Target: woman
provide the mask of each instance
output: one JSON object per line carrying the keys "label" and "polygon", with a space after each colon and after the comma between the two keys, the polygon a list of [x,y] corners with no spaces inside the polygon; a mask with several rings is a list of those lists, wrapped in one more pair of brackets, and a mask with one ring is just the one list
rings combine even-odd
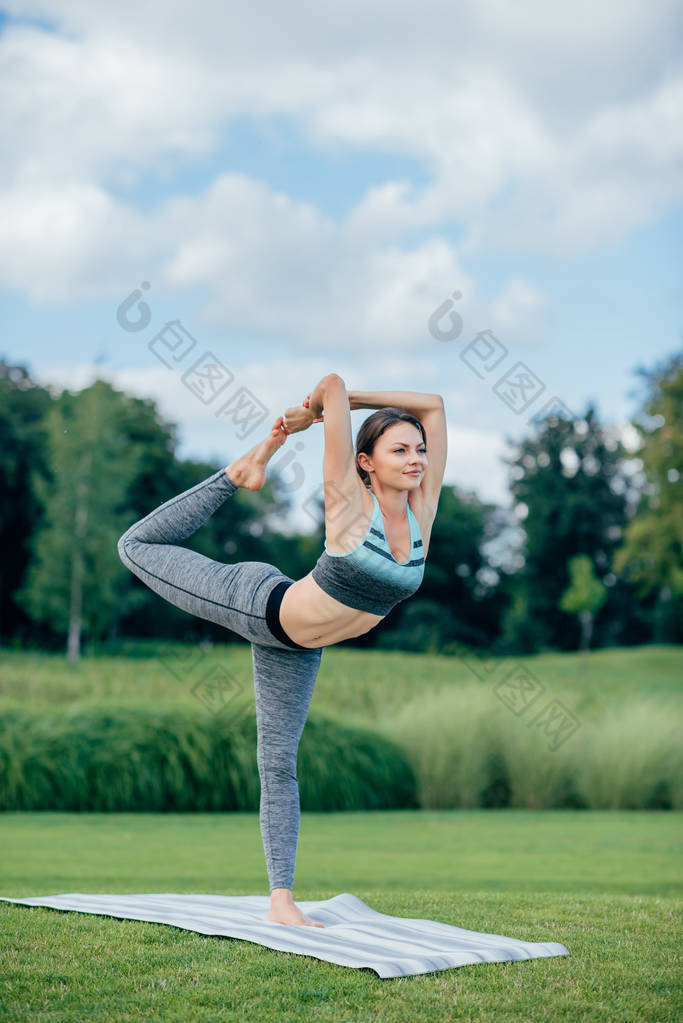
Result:
{"label": "woman", "polygon": [[[129,528],[118,541],[120,560],[148,586],[176,606],[238,633],[251,643],[257,723],[257,758],[261,787],[260,822],[270,887],[269,921],[295,925],[323,926],[304,915],[293,902],[292,891],[300,817],[297,753],[324,647],[370,631],[397,603],[416,591],[421,582],[446,461],[447,445],[443,400],[439,395],[410,392],[347,392],[343,378],[333,373],[324,377],[300,406],[293,407],[277,419],[268,437],[227,467],[165,503]],[[325,548],[311,572],[297,582],[266,562],[221,563],[176,545],[196,531],[218,507],[240,487],[254,491],[264,486],[267,462],[289,436],[319,422],[324,423]],[[354,455],[349,409],[379,409],[360,426]]]}

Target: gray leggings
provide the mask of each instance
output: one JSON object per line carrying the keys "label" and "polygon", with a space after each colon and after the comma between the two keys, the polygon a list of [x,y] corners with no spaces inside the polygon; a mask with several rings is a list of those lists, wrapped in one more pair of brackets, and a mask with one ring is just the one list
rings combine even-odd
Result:
{"label": "gray leggings", "polygon": [[283,592],[294,581],[269,563],[253,561],[226,564],[176,545],[195,532],[222,503],[238,489],[223,468],[200,483],[168,501],[131,526],[117,542],[120,560],[151,589],[183,610],[235,632],[251,643],[257,725],[257,761],[261,784],[260,823],[270,888],[292,888],[300,820],[297,754],[324,648],[307,648],[293,642],[282,630],[277,611]]}

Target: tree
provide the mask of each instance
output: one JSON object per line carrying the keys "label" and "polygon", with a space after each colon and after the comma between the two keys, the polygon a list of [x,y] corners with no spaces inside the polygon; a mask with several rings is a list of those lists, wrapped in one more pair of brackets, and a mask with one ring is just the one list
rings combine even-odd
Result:
{"label": "tree", "polygon": [[30,470],[45,471],[44,456],[45,437],[42,428],[42,421],[53,399],[48,389],[37,384],[23,365],[11,365],[3,359],[0,363],[0,510],[0,548],[2,552],[0,563],[0,622],[2,626],[1,643],[7,643],[10,637],[30,631],[32,621],[15,599],[15,594],[25,574],[30,558],[30,538],[40,517],[40,508],[30,484]]}
{"label": "tree", "polygon": [[646,380],[648,392],[640,412],[633,423],[640,437],[639,459],[648,481],[624,533],[623,544],[614,554],[613,569],[634,584],[641,598],[655,597],[655,639],[681,640],[683,631],[683,495],[681,483],[681,467],[683,463],[683,354],[677,353],[652,371],[640,368],[638,372]]}
{"label": "tree", "polygon": [[567,613],[578,614],[581,627],[581,636],[580,649],[583,653],[589,649],[594,618],[606,599],[607,593],[605,586],[595,575],[593,565],[589,557],[583,553],[572,557],[569,562],[569,570],[571,578],[571,584],[564,592],[559,602],[560,608]]}
{"label": "tree", "polygon": [[70,661],[78,660],[82,633],[96,637],[101,636],[117,612],[117,579],[123,571],[115,543],[125,528],[125,520],[116,510],[138,468],[137,458],[127,445],[117,421],[120,398],[107,382],[99,380],[75,395],[65,390],[50,408],[45,418],[47,478],[39,472],[32,472],[32,485],[45,513],[32,541],[33,557],[17,598],[34,618],[49,623],[54,631],[67,634],[67,653]]}
{"label": "tree", "polygon": [[619,541],[626,518],[626,482],[622,467],[625,447],[600,424],[595,408],[591,404],[583,417],[571,420],[556,416],[539,421],[532,434],[518,443],[514,457],[503,459],[510,467],[510,487],[525,534],[520,557],[523,563],[515,578],[515,594],[504,620],[503,639],[508,648],[528,652],[546,648],[576,649],[578,636],[567,628],[567,622],[559,606],[560,599],[569,582],[568,563],[572,556],[584,552],[604,575],[608,573],[613,550]]}

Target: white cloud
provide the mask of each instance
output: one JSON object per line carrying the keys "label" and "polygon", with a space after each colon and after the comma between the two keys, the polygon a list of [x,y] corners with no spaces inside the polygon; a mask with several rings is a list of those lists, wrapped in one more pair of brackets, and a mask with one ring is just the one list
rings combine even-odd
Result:
{"label": "white cloud", "polygon": [[215,145],[218,122],[224,114],[211,93],[205,94],[206,72],[189,57],[181,63],[151,46],[141,46],[134,33],[128,39],[119,32],[110,37],[67,38],[34,28],[9,26],[0,37],[0,101],[3,135],[13,143],[4,147],[0,181],[6,185],[50,184],[55,189],[74,183],[116,183],[123,173],[151,167],[165,156],[197,154]]}
{"label": "white cloud", "polygon": [[113,199],[106,191],[96,185],[67,183],[58,189],[36,182],[0,192],[0,221],[3,226],[0,238],[0,275],[3,285],[24,293],[35,303],[67,303],[89,298],[120,294],[123,287],[128,290],[135,264],[139,264],[139,272],[149,265],[154,236],[147,233],[144,219]]}
{"label": "white cloud", "polygon": [[444,480],[455,482],[462,488],[475,491],[481,500],[506,505],[510,502],[506,482],[506,469],[501,460],[508,448],[498,431],[448,423],[448,457]]}
{"label": "white cloud", "polygon": [[478,214],[511,177],[529,177],[532,189],[540,182],[559,203],[590,177],[595,158],[615,145],[630,146],[625,173],[633,160],[672,166],[682,138],[676,115],[680,73],[674,74],[680,11],[676,3],[660,3],[657,12],[638,0],[595,10],[594,5],[558,2],[551,9],[539,2],[523,6],[427,3],[416,18],[413,4],[375,0],[371,6],[348,3],[327,6],[325,18],[311,18],[309,7],[258,2],[241,11],[218,3],[164,3],[102,5],[54,1],[9,3],[11,13],[42,15],[64,21],[67,36],[10,24],[0,38],[3,118],[13,144],[4,165],[5,178],[61,180],[96,175],[111,181],[137,168],[160,166],[164,157],[186,159],[217,144],[231,115],[294,114],[316,144],[356,146],[422,157],[435,173],[434,197],[414,197],[423,218]]}
{"label": "white cloud", "polygon": [[492,329],[502,337],[510,338],[522,336],[525,342],[537,344],[544,339],[544,328],[543,311],[544,297],[537,289],[521,278],[515,278],[507,281],[501,292],[491,304]]}
{"label": "white cloud", "polygon": [[156,296],[204,285],[208,296],[199,325],[237,335],[284,340],[300,351],[329,353],[362,352],[386,363],[396,354],[404,374],[408,355],[420,356],[435,343],[428,331],[427,319],[457,285],[465,293],[460,308],[469,325],[501,325],[507,341],[527,342],[539,299],[536,290],[519,278],[510,283],[489,311],[478,294],[475,281],[461,268],[453,246],[436,236],[406,251],[396,245],[369,244],[323,218],[310,203],[291,200],[244,175],[221,175],[202,196],[171,200],[148,216],[113,199],[103,189],[73,185],[54,193],[40,186],[22,188],[0,197],[0,217],[5,225],[5,246],[0,245],[0,272],[6,284],[26,292],[35,302],[63,302],[102,297],[119,301],[143,278],[153,281]]}
{"label": "white cloud", "polygon": [[[206,298],[199,322],[223,332],[282,340],[302,352],[356,352],[388,362],[394,353],[420,352],[429,314],[458,286],[464,295],[461,311],[473,329],[492,328],[516,345],[537,343],[546,333],[544,295],[521,275],[501,284],[497,295],[485,296],[466,266],[475,252],[540,252],[557,261],[625,235],[683,196],[683,77],[680,73],[681,11],[672,1],[653,9],[639,0],[599,8],[584,2],[448,5],[435,0],[419,10],[404,0],[351,1],[326,7],[324,17],[312,17],[309,6],[255,2],[243,11],[216,2],[95,5],[82,0],[24,0],[7,5],[10,14],[55,19],[59,32],[10,23],[0,37],[0,115],[7,144],[0,170],[0,283],[38,302],[64,303],[119,296],[144,277],[169,290],[203,286]],[[141,175],[179,176],[220,146],[234,116],[291,116],[312,145],[348,155],[353,149],[416,157],[432,172],[432,182],[420,190],[407,180],[388,180],[369,189],[342,223],[334,223],[310,201],[302,201],[227,168],[206,187],[173,196],[147,211],[135,207],[134,189]],[[462,225],[462,242],[452,243],[446,232],[453,223]],[[113,192],[133,188],[130,203]]]}

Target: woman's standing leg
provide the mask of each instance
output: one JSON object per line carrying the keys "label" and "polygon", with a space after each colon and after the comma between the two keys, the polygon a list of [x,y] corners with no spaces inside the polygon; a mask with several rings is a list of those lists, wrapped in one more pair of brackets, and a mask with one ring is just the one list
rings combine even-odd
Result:
{"label": "woman's standing leg", "polygon": [[281,650],[266,644],[252,643],[252,653],[257,724],[257,761],[261,784],[260,823],[271,894],[275,888],[292,890],[300,820],[300,803],[297,770],[298,747],[307,717],[323,651],[322,647],[309,650]]}

